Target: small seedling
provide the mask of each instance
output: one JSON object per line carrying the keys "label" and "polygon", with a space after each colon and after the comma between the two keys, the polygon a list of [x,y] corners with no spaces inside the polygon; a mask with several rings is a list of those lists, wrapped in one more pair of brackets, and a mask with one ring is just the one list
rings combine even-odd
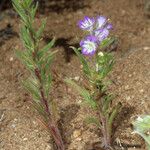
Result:
{"label": "small seedling", "polygon": [[144,139],[147,144],[147,149],[150,150],[150,116],[148,115],[144,115],[146,116],[139,116],[135,121],[134,123],[133,121],[134,131],[134,132],[138,134]]}
{"label": "small seedling", "polygon": [[83,30],[84,30],[89,33],[88,34],[80,43],[80,48],[76,48],[72,47],[75,52],[79,58],[81,62],[83,70],[83,72],[85,77],[82,86],[78,84],[71,80],[67,79],[66,82],[70,84],[77,89],[77,90],[83,98],[96,113],[95,117],[91,117],[87,118],[87,122],[90,123],[94,123],[101,131],[103,137],[102,146],[105,149],[111,149],[112,147],[112,131],[114,119],[115,119],[121,107],[121,103],[112,106],[112,101],[114,97],[111,93],[108,92],[108,86],[109,84],[108,75],[111,71],[114,64],[114,58],[112,54],[108,52],[101,52],[97,50],[100,49],[104,49],[110,45],[114,39],[109,37],[108,38],[109,33],[112,28],[112,26],[105,17],[101,16],[99,16],[96,18],[85,17],[84,20],[79,21],[79,27]]}
{"label": "small seedling", "polygon": [[51,52],[50,49],[53,45],[54,44],[54,40],[53,40],[42,48],[38,48],[40,47],[39,45],[42,39],[42,34],[45,27],[46,21],[47,20],[42,20],[42,24],[37,30],[37,27],[35,27],[35,17],[36,11],[38,7],[38,3],[34,4],[32,0],[12,0],[15,9],[19,15],[21,19],[22,23],[21,31],[20,32],[20,36],[24,46],[25,50],[16,50],[16,54],[30,72],[30,76],[27,80],[23,82],[24,87],[29,91],[32,96],[33,100],[32,102],[33,106],[37,111],[40,115],[41,121],[46,128],[47,126],[47,128],[54,140],[58,150],[65,150],[64,146],[60,132],[57,125],[56,112],[55,108],[55,103],[52,99],[49,94],[51,86],[52,80],[52,78],[50,70],[50,64],[51,66],[53,55],[57,52]]}

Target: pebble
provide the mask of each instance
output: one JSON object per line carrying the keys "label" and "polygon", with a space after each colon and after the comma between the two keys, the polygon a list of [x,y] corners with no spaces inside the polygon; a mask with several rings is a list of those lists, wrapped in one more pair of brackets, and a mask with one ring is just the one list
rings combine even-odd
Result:
{"label": "pebble", "polygon": [[82,102],[81,98],[79,101],[78,99],[78,104],[81,104]]}
{"label": "pebble", "polygon": [[11,127],[14,128],[17,126],[14,124],[12,124]]}
{"label": "pebble", "polygon": [[81,131],[79,130],[75,130],[73,133],[73,138],[79,138],[77,137],[81,136]]}
{"label": "pebble", "polygon": [[129,96],[127,96],[126,99],[128,101],[132,98]]}
{"label": "pebble", "polygon": [[132,77],[132,74],[129,74],[129,77]]}
{"label": "pebble", "polygon": [[150,48],[150,47],[145,47],[142,49],[147,50],[149,50]]}
{"label": "pebble", "polygon": [[19,47],[18,44],[17,46],[15,46],[16,51]]}
{"label": "pebble", "polygon": [[81,138],[77,138],[76,141],[81,141],[83,139]]}
{"label": "pebble", "polygon": [[83,67],[83,65],[80,65],[80,69],[84,68]]}
{"label": "pebble", "polygon": [[79,81],[80,77],[78,76],[74,77],[75,82],[76,81]]}
{"label": "pebble", "polygon": [[142,89],[141,88],[140,93],[143,93],[145,91]]}
{"label": "pebble", "polygon": [[125,90],[129,90],[129,85],[126,85],[125,88]]}
{"label": "pebble", "polygon": [[13,57],[10,57],[9,61],[10,60],[11,63],[14,59]]}
{"label": "pebble", "polygon": [[23,141],[27,141],[29,139],[27,138],[23,138]]}
{"label": "pebble", "polygon": [[51,148],[49,144],[45,149],[46,150],[51,150]]}
{"label": "pebble", "polygon": [[19,120],[17,119],[16,117],[14,120],[15,122]]}
{"label": "pebble", "polygon": [[124,10],[123,11],[122,9],[121,14],[123,17],[126,13],[126,11]]}

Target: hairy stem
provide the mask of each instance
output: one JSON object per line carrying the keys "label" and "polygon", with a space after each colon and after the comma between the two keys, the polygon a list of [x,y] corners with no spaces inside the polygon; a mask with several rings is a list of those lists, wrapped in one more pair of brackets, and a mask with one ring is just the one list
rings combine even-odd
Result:
{"label": "hairy stem", "polygon": [[[37,67],[34,72],[35,72],[35,74],[37,77],[40,83],[40,88],[41,102],[44,107],[45,111],[47,115],[48,121],[47,119],[48,123],[48,128],[51,134],[52,135],[55,142],[57,146],[58,150],[63,150],[65,149],[64,146],[62,138],[56,123],[55,122],[52,117],[51,112],[49,107],[47,98],[45,96],[43,85],[42,81],[41,74],[40,75],[41,69],[40,71]],[[36,58],[36,55],[35,56]]]}
{"label": "hairy stem", "polygon": [[112,145],[111,140],[111,132],[108,131],[110,131],[109,126],[109,118],[107,112],[106,115],[103,111],[103,103],[101,99],[102,97],[102,95],[106,95],[106,93],[100,93],[99,95],[98,93],[96,100],[100,100],[99,101],[98,109],[99,111],[98,115],[99,113],[99,118],[101,126],[101,130],[103,137],[103,143],[102,143],[104,148],[106,149],[110,149],[111,147],[111,143]]}
{"label": "hairy stem", "polygon": [[[60,150],[65,150],[63,141],[59,130],[57,126],[57,124],[54,120],[51,114],[50,108],[49,107],[48,100],[45,96],[44,90],[43,83],[41,75],[41,69],[39,68],[35,68],[34,73],[39,81],[40,85],[40,90],[41,100],[41,104],[42,104],[47,115],[48,120],[47,121],[48,126],[47,126],[57,146],[57,149]],[[35,37],[35,33],[33,29],[30,29],[31,37],[33,41],[35,49],[34,48],[33,55],[33,59],[35,62],[35,63],[39,61],[38,54],[37,56],[38,48],[38,42],[36,38]]]}

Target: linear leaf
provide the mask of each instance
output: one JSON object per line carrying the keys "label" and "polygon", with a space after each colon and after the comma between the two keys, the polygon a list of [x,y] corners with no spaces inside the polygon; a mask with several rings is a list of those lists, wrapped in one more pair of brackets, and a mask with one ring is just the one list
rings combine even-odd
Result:
{"label": "linear leaf", "polygon": [[[55,42],[55,38],[49,42],[43,49],[39,50],[38,55],[39,58],[45,57],[43,56],[51,49]],[[56,52],[56,51],[55,50],[55,52]]]}
{"label": "linear leaf", "polygon": [[35,81],[34,83],[33,79],[27,79],[26,81],[22,81],[23,84],[25,88],[33,97],[35,101],[39,101],[41,97],[40,96],[39,88],[36,86],[35,85]]}
{"label": "linear leaf", "polygon": [[27,52],[28,51],[15,50],[15,53],[16,55],[22,62],[29,70],[34,70],[35,66],[35,64],[33,60],[32,61],[32,57],[31,59],[30,57]]}
{"label": "linear leaf", "polygon": [[36,31],[36,36],[38,40],[41,36],[45,28],[46,24],[46,19],[43,19],[42,22],[41,26],[37,32]]}
{"label": "linear leaf", "polygon": [[97,103],[94,101],[90,95],[90,94],[87,90],[82,88],[74,82],[72,80],[68,79],[65,80],[66,82],[67,83],[74,87],[84,99],[93,109],[97,108]]}
{"label": "linear leaf", "polygon": [[81,48],[76,49],[75,47],[71,47],[79,58],[81,63],[82,63],[83,67],[84,74],[85,73],[87,76],[91,76],[91,73],[88,63],[85,58],[81,55],[79,51],[80,49]]}

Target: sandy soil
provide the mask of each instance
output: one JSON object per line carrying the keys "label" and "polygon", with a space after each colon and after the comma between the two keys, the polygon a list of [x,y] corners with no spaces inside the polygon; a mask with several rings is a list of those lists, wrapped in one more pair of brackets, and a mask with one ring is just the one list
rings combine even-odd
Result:
{"label": "sandy soil", "polygon": [[[95,143],[99,141],[96,128],[92,126],[87,126],[83,121],[86,116],[84,116],[92,111],[81,105],[81,97],[72,88],[68,88],[63,81],[64,78],[73,78],[81,83],[82,79],[82,75],[78,58],[77,58],[69,47],[71,45],[77,46],[82,36],[82,32],[78,29],[77,24],[78,20],[83,18],[85,15],[92,16],[96,16],[100,14],[104,15],[111,19],[114,26],[114,30],[112,34],[116,36],[119,40],[118,47],[114,52],[116,59],[116,64],[110,77],[113,82],[111,90],[116,96],[116,102],[121,101],[123,104],[123,109],[116,121],[118,125],[114,136],[116,141],[125,145],[127,150],[145,150],[145,145],[143,140],[137,135],[133,134],[133,132],[131,124],[138,114],[149,114],[150,102],[150,69],[150,20],[145,14],[143,0],[104,0],[89,0],[77,2],[75,4],[73,0],[66,2],[65,0],[56,2],[52,1],[46,3],[46,9],[42,10],[43,14],[37,14],[37,24],[39,24],[41,19],[47,17],[47,25],[44,34],[44,40],[46,44],[54,35],[56,38],[56,43],[53,50],[57,49],[58,53],[55,58],[52,68],[54,78],[53,87],[51,92],[52,98],[56,100],[60,108],[60,115],[62,118],[62,129],[66,146],[68,150],[94,150],[94,148],[89,148]],[[51,145],[51,139],[49,135],[37,120],[37,114],[30,105],[31,98],[21,85],[20,80],[25,78],[28,74],[23,65],[15,58],[14,49],[22,49],[22,45],[19,38],[19,20],[11,10],[7,10],[0,15],[0,99],[0,150],[52,150]],[[60,76],[59,80],[56,76],[55,71]]]}

